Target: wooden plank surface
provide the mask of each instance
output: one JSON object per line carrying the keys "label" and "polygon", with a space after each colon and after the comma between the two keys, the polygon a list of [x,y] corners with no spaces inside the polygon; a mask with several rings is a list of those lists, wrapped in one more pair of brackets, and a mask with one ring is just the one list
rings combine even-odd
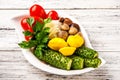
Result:
{"label": "wooden plank surface", "polygon": [[16,0],[18,1],[14,0],[0,0],[0,9],[19,9],[17,8],[22,9],[26,9],[30,7],[31,5],[36,3],[41,5],[45,7],[43,8],[50,9],[64,9],[62,8],[67,9],[78,9],[80,8],[85,9],[89,9],[93,8],[94,9],[101,8],[99,9],[103,8],[116,9],[118,8],[119,10],[120,6],[120,0]]}
{"label": "wooden plank surface", "polygon": [[[69,15],[77,19],[85,29],[87,32],[89,36],[91,42],[94,48],[98,51],[120,51],[120,33],[120,10],[65,10],[56,10],[59,12],[64,12]],[[17,26],[12,26],[12,23],[10,23],[10,18],[11,18],[17,15],[23,14],[29,12],[25,10],[9,10],[9,14],[8,15],[8,10],[1,10],[0,13],[3,16],[0,16],[0,19],[4,19],[0,21],[0,41],[0,50],[20,50],[20,49],[17,44],[18,42],[18,38],[15,32],[15,28],[13,27],[19,27]],[[4,17],[7,16],[7,18]],[[6,23],[7,21],[7,25]]]}
{"label": "wooden plank surface", "polygon": [[[120,68],[120,17],[120,0],[0,0],[0,80],[119,80]],[[81,75],[69,76],[64,76],[54,75],[40,70],[31,65],[24,57],[18,45],[18,37],[16,33],[15,32],[15,27],[19,27],[17,26],[13,26],[13,25],[10,20],[13,17],[22,14],[28,13],[28,9],[31,5],[36,3],[42,5],[47,11],[53,9],[57,10],[58,13],[63,12],[77,19],[83,27],[84,27],[88,34],[93,47],[98,51],[99,51],[100,55],[106,60],[106,64],[100,68],[90,72]]]}

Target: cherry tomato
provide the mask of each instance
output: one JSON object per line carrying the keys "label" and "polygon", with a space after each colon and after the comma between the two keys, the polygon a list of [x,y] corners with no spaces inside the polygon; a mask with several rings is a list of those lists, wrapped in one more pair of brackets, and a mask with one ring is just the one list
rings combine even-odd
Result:
{"label": "cherry tomato", "polygon": [[44,7],[39,6],[41,5],[36,4],[32,6],[29,11],[30,12],[30,16],[37,16],[44,19],[46,18],[46,13],[44,9],[42,8]]}
{"label": "cherry tomato", "polygon": [[47,14],[47,18],[51,18],[53,20],[58,20],[59,19],[58,14],[56,11],[52,10]]}
{"label": "cherry tomato", "polygon": [[33,32],[32,28],[27,22],[28,17],[26,17],[21,20],[21,25],[24,31],[25,30],[26,31],[27,30],[31,32]]}
{"label": "cherry tomato", "polygon": [[32,37],[33,36],[25,36],[26,41],[29,41]]}

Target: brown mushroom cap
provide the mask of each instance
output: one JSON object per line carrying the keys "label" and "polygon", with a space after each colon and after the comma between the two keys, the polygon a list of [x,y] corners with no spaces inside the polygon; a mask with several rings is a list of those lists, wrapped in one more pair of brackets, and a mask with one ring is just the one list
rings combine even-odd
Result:
{"label": "brown mushroom cap", "polygon": [[68,24],[70,26],[72,24],[72,20],[68,18],[65,18],[64,21],[64,23]]}
{"label": "brown mushroom cap", "polygon": [[57,37],[64,38],[62,39],[66,40],[68,36],[68,32],[66,31],[60,31],[57,33]]}
{"label": "brown mushroom cap", "polygon": [[59,20],[59,22],[63,23],[64,22],[64,18],[62,17],[60,17]]}
{"label": "brown mushroom cap", "polygon": [[65,23],[59,27],[61,28],[59,29],[64,30],[69,30],[70,27]]}
{"label": "brown mushroom cap", "polygon": [[70,35],[74,35],[74,34],[78,33],[78,29],[72,26],[71,28],[70,26],[69,33]]}
{"label": "brown mushroom cap", "polygon": [[80,28],[78,24],[74,23],[72,23],[71,27],[75,27],[79,32],[80,30]]}

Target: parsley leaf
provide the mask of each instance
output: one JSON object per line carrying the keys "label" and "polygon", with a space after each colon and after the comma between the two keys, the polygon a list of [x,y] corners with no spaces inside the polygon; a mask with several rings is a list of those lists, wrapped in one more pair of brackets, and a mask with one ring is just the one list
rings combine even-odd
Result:
{"label": "parsley leaf", "polygon": [[49,39],[47,34],[45,37],[44,35],[44,39],[43,37],[41,43],[47,43]]}
{"label": "parsley leaf", "polygon": [[45,23],[49,23],[53,20],[50,18],[46,18],[48,19],[44,19],[44,23],[47,24]]}
{"label": "parsley leaf", "polygon": [[37,41],[33,40],[29,40],[31,41],[26,42],[28,41],[22,41],[22,42],[18,44],[21,48],[27,48],[25,49],[33,47],[36,45],[37,45]]}
{"label": "parsley leaf", "polygon": [[47,28],[44,28],[41,32],[37,33],[35,37],[37,41],[38,40],[41,44],[42,40],[43,39],[45,39],[43,38],[47,36],[48,38],[49,30],[51,28],[45,27]]}
{"label": "parsley leaf", "polygon": [[36,21],[36,23],[34,27],[33,28],[34,32],[36,32],[41,31],[44,25],[45,24],[39,23],[41,22]]}
{"label": "parsley leaf", "polygon": [[34,18],[32,17],[33,18],[29,18],[28,17],[27,22],[32,28],[32,24],[34,23]]}
{"label": "parsley leaf", "polygon": [[45,31],[43,32],[49,33],[50,28],[48,27],[47,27],[43,29]]}
{"label": "parsley leaf", "polygon": [[32,36],[33,34],[29,31],[23,31],[23,34],[26,36]]}
{"label": "parsley leaf", "polygon": [[43,48],[45,48],[45,45],[38,45],[34,53],[36,57],[39,57],[37,58],[41,59],[43,55]]}

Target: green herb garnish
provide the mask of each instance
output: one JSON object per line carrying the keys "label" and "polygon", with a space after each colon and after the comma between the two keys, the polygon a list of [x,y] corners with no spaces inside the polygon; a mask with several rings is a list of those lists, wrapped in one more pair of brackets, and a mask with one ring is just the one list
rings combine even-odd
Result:
{"label": "green herb garnish", "polygon": [[[49,28],[47,27],[44,28],[44,25],[50,22],[51,20],[49,17],[47,20],[46,18],[43,22],[45,23],[41,23],[37,21],[36,22],[36,23],[32,28],[34,32],[32,33],[29,31],[25,31],[22,33],[26,36],[32,36],[31,40],[27,41],[22,41],[21,43],[17,44],[22,48],[29,49],[27,48],[38,47],[36,48],[37,50],[39,45],[39,50],[43,50],[42,49],[47,47],[47,43],[49,39],[48,36],[49,32]],[[34,18],[28,18],[27,20],[28,24],[32,26],[32,25],[34,22]]]}
{"label": "green herb garnish", "polygon": [[32,17],[33,18],[29,18],[28,17],[27,22],[31,27],[34,22],[34,18]]}
{"label": "green herb garnish", "polygon": [[26,36],[32,36],[34,34],[29,31],[23,31],[23,34]]}
{"label": "green herb garnish", "polygon": [[33,47],[37,45],[37,41],[35,40],[31,40],[29,41],[22,41],[22,42],[18,44],[21,48],[25,48],[25,49]]}

